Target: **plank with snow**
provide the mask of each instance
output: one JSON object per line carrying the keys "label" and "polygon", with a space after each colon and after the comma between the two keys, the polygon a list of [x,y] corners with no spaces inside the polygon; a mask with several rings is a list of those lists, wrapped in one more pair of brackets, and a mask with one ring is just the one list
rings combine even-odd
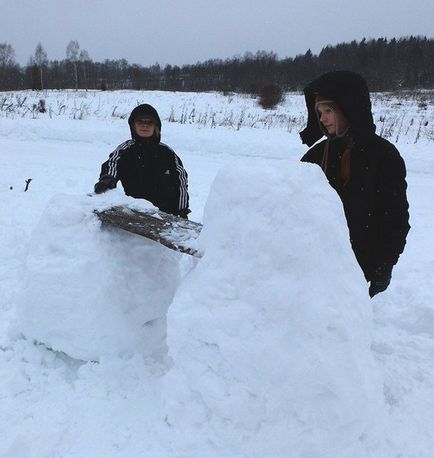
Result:
{"label": "plank with snow", "polygon": [[202,255],[196,246],[196,241],[202,228],[202,224],[179,217],[157,210],[142,210],[140,211],[124,207],[119,206],[100,211],[95,209],[95,213],[103,224],[122,229],[129,232],[148,238],[176,251],[197,257],[201,257]]}

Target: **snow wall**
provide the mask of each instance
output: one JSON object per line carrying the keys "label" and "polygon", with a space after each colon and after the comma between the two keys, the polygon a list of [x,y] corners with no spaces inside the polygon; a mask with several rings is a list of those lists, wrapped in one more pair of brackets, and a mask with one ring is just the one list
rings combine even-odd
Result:
{"label": "snow wall", "polygon": [[100,196],[83,196],[57,195],[49,203],[33,233],[27,258],[27,269],[24,288],[17,302],[16,332],[76,359],[85,360],[97,360],[105,356],[127,356],[135,353],[164,359],[166,351],[166,314],[180,280],[179,260],[180,255],[156,243],[120,230],[103,228],[92,211],[97,208],[101,209],[116,205],[122,205],[137,209],[153,207],[148,203],[123,196],[123,190],[115,190]]}
{"label": "snow wall", "polygon": [[[334,458],[383,457],[385,415],[381,377],[370,350],[372,318],[366,283],[351,250],[341,204],[317,165],[271,160],[239,161],[220,171],[211,189],[204,215],[204,228],[199,241],[205,255],[184,278],[179,287],[180,255],[149,241],[117,231],[102,230],[92,210],[122,203],[139,209],[143,203],[123,197],[121,189],[93,198],[61,195],[51,201],[34,232],[29,249],[25,286],[17,304],[16,332],[79,359],[129,358],[134,354],[156,357],[164,353],[167,309],[167,339],[171,362],[161,380],[161,424],[154,425],[160,439],[153,445],[173,451],[165,456],[249,457]],[[150,431],[149,440],[157,440]]]}
{"label": "snow wall", "polygon": [[205,210],[203,231],[199,240],[205,255],[180,287],[168,314],[168,345],[174,365],[165,378],[166,389],[167,421],[178,435],[187,437],[177,456],[285,457],[324,458],[382,456],[378,448],[385,414],[381,378],[370,350],[372,322],[371,309],[366,283],[352,253],[341,203],[318,166],[284,161],[278,163],[240,161],[221,171],[213,184]]}

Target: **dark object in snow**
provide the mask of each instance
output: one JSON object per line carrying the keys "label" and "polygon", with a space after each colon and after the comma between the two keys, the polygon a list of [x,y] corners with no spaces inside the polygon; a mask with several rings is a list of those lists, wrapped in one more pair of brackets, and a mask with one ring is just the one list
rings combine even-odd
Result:
{"label": "dark object in snow", "polygon": [[24,192],[26,192],[28,190],[30,183],[33,180],[30,178],[26,180],[25,181],[26,185],[25,186]]}
{"label": "dark object in snow", "polygon": [[202,257],[202,253],[199,252],[195,245],[198,237],[202,228],[202,224],[195,222],[157,210],[145,210],[139,211],[119,206],[101,211],[95,210],[95,213],[103,224],[115,227],[148,238],[176,251],[198,257]]}
{"label": "dark object in snow", "polygon": [[45,101],[44,99],[40,99],[38,103],[38,111],[41,113],[45,113],[46,111],[46,106]]}

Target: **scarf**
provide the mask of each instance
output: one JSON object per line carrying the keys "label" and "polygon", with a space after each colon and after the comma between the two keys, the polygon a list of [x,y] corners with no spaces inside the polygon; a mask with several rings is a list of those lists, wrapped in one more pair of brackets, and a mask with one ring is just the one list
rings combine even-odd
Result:
{"label": "scarf", "polygon": [[[340,174],[344,187],[349,183],[351,176],[351,151],[354,146],[354,142],[353,138],[347,135],[343,138],[345,141],[344,146],[344,150],[342,154],[340,165]],[[321,168],[326,175],[328,163],[328,159],[330,144],[333,138],[328,138],[325,146],[321,164]]]}

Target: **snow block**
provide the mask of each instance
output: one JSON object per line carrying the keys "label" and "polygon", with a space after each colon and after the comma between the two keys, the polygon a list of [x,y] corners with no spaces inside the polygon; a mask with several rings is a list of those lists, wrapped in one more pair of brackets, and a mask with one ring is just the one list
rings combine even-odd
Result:
{"label": "snow block", "polygon": [[[116,204],[140,206],[138,202],[120,195],[116,190],[102,197],[58,195],[51,200],[33,233],[27,259],[27,269],[23,291],[17,301],[16,331],[57,351],[62,351],[74,358],[85,360],[97,360],[104,356],[129,354],[137,352],[146,356],[155,356],[166,349],[166,314],[180,279],[179,255],[152,241],[117,230],[104,230],[93,211],[98,205],[102,208]],[[153,208],[143,200],[142,207]]]}
{"label": "snow block", "polygon": [[168,413],[167,420],[180,435],[186,435],[186,448],[178,452],[184,456],[317,457],[366,457],[374,449],[377,453],[385,413],[382,392],[382,380],[370,349],[372,322],[371,309],[366,283],[351,250],[345,218],[338,196],[330,187],[319,167],[287,161],[250,161],[237,161],[220,171],[212,186],[205,210],[204,225],[199,241],[204,256],[177,292],[168,317],[168,345],[174,365],[166,376],[165,400]]}

